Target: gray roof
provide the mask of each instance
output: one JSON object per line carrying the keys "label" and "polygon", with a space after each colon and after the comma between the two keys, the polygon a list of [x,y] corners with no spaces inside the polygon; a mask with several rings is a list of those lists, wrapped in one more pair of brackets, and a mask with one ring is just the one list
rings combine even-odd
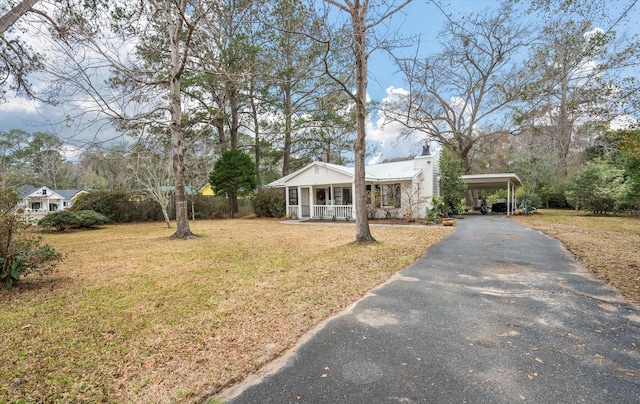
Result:
{"label": "gray roof", "polygon": [[[415,168],[414,159],[411,160],[378,164],[365,166],[365,173],[366,181],[378,182],[379,181],[394,181],[411,180],[423,170]],[[354,177],[354,167],[348,167],[331,163],[317,162],[311,163],[303,168],[268,184],[267,187],[284,187],[286,182],[312,166],[317,165],[329,168],[335,171]]]}
{"label": "gray roof", "polygon": [[[61,196],[65,200],[70,200],[80,192],[83,192],[83,190],[75,189],[65,189],[61,190],[53,189],[46,187],[47,188],[53,192]],[[20,198],[25,198],[37,190],[45,187],[43,186],[39,187],[35,187],[30,185],[23,185],[18,188],[18,194]]]}

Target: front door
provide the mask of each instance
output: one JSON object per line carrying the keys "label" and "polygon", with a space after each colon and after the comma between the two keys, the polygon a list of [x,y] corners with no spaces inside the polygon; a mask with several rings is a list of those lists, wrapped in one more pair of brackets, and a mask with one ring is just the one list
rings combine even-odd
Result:
{"label": "front door", "polygon": [[309,192],[309,188],[301,188],[300,190],[301,194],[300,197],[302,213],[302,217],[310,217],[310,203]]}

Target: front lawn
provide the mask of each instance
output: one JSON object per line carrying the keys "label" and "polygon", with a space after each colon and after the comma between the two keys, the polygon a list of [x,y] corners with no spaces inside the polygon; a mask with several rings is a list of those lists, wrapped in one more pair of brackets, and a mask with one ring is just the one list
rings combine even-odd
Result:
{"label": "front lawn", "polygon": [[12,291],[0,290],[0,322],[2,329],[0,353],[0,402],[98,402],[192,402],[214,393],[260,367],[293,346],[301,335],[326,318],[338,312],[423,254],[427,247],[453,231],[442,227],[372,227],[372,233],[379,243],[365,246],[354,245],[355,228],[342,225],[289,225],[270,220],[227,220],[192,222],[192,230],[201,237],[188,241],[168,239],[173,230],[158,223],[110,226],[99,230],[46,235],[45,241],[68,255],[53,277],[28,279]]}

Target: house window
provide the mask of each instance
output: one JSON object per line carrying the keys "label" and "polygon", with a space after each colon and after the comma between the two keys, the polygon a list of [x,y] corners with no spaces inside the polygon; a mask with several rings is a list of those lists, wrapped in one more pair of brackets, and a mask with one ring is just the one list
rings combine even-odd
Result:
{"label": "house window", "polygon": [[289,205],[298,205],[298,196],[297,189],[289,189]]}
{"label": "house window", "polygon": [[342,188],[342,198],[343,202],[341,202],[345,205],[350,205],[353,203],[352,199],[352,195],[351,188],[349,187],[346,187]]}
{"label": "house window", "polygon": [[367,203],[369,205],[374,205],[379,206],[380,198],[380,186],[378,185],[366,185]]}
{"label": "house window", "polygon": [[400,190],[401,190],[399,182],[394,184],[385,184],[382,188],[382,200],[383,206],[391,206],[396,208],[400,208],[401,195]]}
{"label": "house window", "polygon": [[46,189],[43,189],[42,191],[42,195],[46,196],[47,194],[47,193]]}
{"label": "house window", "polygon": [[41,202],[31,202],[31,210],[36,211],[41,209]]}

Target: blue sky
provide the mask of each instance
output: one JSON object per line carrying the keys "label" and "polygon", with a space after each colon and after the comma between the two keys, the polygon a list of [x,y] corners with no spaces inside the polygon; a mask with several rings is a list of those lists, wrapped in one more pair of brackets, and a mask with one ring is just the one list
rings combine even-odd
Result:
{"label": "blue sky", "polygon": [[[436,38],[447,19],[438,8],[426,0],[414,0],[399,13],[393,16],[389,22],[390,29],[399,29],[402,34],[408,37],[419,35],[421,39],[421,54],[437,52],[439,47]],[[396,72],[397,70],[388,54],[384,51],[379,50],[370,55],[369,66],[370,75],[368,90],[372,99],[381,100],[386,94],[386,89],[390,86],[401,87],[402,83],[401,77]],[[497,8],[500,3],[496,0],[450,0],[447,9],[454,15],[464,14],[481,11],[487,8]],[[409,56],[414,54],[414,48],[397,49],[394,53]]]}
{"label": "blue sky", "polygon": [[[60,124],[67,113],[64,109],[42,105],[36,102],[29,102],[22,100],[9,100],[9,102],[0,105],[0,130],[19,128],[29,132],[38,131],[51,131],[58,134],[73,133],[73,128],[67,128]],[[445,17],[439,9],[427,0],[414,0],[400,13],[394,15],[388,24],[390,30],[397,30],[406,36],[421,35],[421,55],[438,51],[437,36],[446,21]],[[369,95],[372,100],[381,101],[386,95],[389,87],[402,88],[404,84],[391,58],[383,51],[377,51],[371,55],[369,62]],[[419,151],[418,139],[398,144],[394,140],[398,128],[376,126],[378,117],[374,115],[368,137],[372,145],[376,147],[381,154],[379,159],[398,157]],[[477,12],[489,8],[496,8],[500,5],[498,0],[442,0],[443,6],[454,17],[471,12]],[[606,24],[611,24],[621,13],[620,4],[631,4],[627,0],[613,2],[610,15],[595,25],[601,25],[607,28]],[[100,136],[98,128],[69,139],[71,143]],[[632,20],[624,24],[637,30],[640,12],[640,4],[631,11]],[[395,52],[413,55],[413,49],[402,49]]]}

